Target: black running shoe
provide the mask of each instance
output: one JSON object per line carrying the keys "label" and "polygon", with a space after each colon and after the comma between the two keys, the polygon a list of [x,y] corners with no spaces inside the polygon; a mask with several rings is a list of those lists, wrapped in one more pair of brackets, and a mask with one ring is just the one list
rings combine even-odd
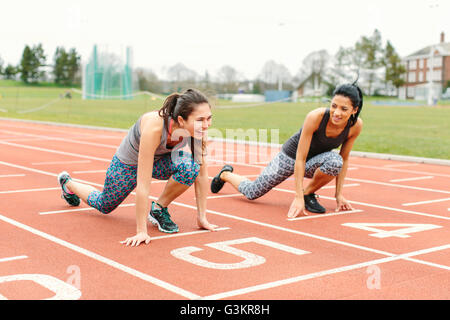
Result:
{"label": "black running shoe", "polygon": [[75,194],[67,190],[66,186],[65,185],[71,178],[69,174],[67,172],[63,171],[58,176],[58,183],[60,184],[62,191],[61,198],[65,200],[69,205],[74,206],[79,206],[80,204],[80,198]]}
{"label": "black running shoe", "polygon": [[213,179],[211,183],[211,192],[214,193],[218,193],[223,187],[225,183],[220,177],[221,174],[226,171],[233,172],[233,167],[230,165],[225,165],[221,170]]}
{"label": "black running shoe", "polygon": [[170,219],[170,215],[167,208],[163,208],[156,202],[152,201],[151,209],[148,216],[148,220],[155,226],[158,226],[158,228],[161,232],[170,233],[175,233],[179,231],[178,226]]}
{"label": "black running shoe", "polygon": [[326,211],[326,209],[322,206],[321,206],[317,200],[318,197],[319,196],[314,193],[308,195],[304,195],[305,209],[313,213],[325,213]]}

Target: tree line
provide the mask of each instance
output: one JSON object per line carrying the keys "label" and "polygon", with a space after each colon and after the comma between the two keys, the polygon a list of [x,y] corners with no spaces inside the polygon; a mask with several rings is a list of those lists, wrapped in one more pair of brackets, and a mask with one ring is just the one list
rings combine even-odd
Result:
{"label": "tree line", "polygon": [[57,47],[53,56],[53,63],[47,65],[47,56],[44,51],[42,43],[33,46],[25,45],[19,64],[17,65],[8,64],[7,66],[3,66],[3,61],[0,56],[0,74],[5,79],[17,79],[17,76],[23,82],[27,84],[36,84],[42,82],[48,82],[49,76],[55,84],[66,86],[78,85],[82,82],[79,73],[81,66],[81,57],[74,48],[67,50],[63,47]]}
{"label": "tree line", "polygon": [[287,67],[272,60],[266,62],[255,79],[247,79],[236,69],[229,65],[222,66],[215,75],[211,75],[207,70],[202,76],[180,62],[166,69],[166,80],[161,80],[153,70],[138,68],[136,72],[141,90],[146,90],[154,92],[175,91],[192,86],[219,93],[230,93],[243,92],[259,94],[267,90],[294,90],[306,84],[323,88],[329,96],[336,86],[344,82],[352,82],[358,79],[358,83],[366,95],[383,94],[397,94],[399,88],[405,84],[404,77],[406,69],[392,43],[388,39],[384,44],[379,30],[375,29],[372,35],[360,37],[352,47],[340,47],[334,55],[324,49],[311,52],[302,60],[300,68],[296,74],[292,74]]}
{"label": "tree line", "polygon": [[[393,88],[398,90],[404,83],[405,68],[393,45],[389,40],[384,44],[379,30],[375,29],[372,35],[360,37],[353,46],[340,48],[334,55],[324,49],[312,52],[303,59],[297,74],[292,74],[283,64],[270,60],[264,64],[255,79],[247,79],[239,70],[229,65],[224,65],[213,75],[207,72],[200,74],[181,63],[176,64],[166,68],[164,79],[160,78],[153,70],[138,67],[134,70],[136,77],[138,89],[159,93],[178,91],[193,86],[216,93],[233,93],[242,92],[259,94],[267,90],[294,90],[308,83],[320,87],[326,87],[329,94],[339,83],[353,81],[359,77],[359,83],[368,95],[376,94],[380,88]],[[20,80],[26,83],[37,83],[49,78],[49,72],[53,82],[62,85],[69,85],[80,84],[80,56],[74,48],[67,50],[63,47],[57,47],[53,57],[53,63],[47,65],[42,43],[31,47],[26,45],[23,51],[20,63],[16,66],[9,64],[4,67],[0,57],[0,74],[7,79],[14,79],[20,76]]]}

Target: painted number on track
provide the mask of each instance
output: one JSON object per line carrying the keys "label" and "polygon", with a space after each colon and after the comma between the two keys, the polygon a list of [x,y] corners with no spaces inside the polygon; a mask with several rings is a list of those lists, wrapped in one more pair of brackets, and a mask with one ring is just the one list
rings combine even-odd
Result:
{"label": "painted number on track", "polygon": [[[46,288],[56,294],[52,297],[48,299],[52,300],[75,300],[81,298],[81,291],[75,287],[61,280],[49,275],[41,274],[15,274],[17,275],[0,276],[0,284],[5,282],[22,281],[32,281]],[[0,293],[0,300],[6,300],[7,298]]]}
{"label": "painted number on track", "polygon": [[285,245],[255,237],[246,238],[206,244],[204,245],[239,257],[243,259],[241,262],[233,263],[214,263],[198,257],[193,256],[191,253],[201,251],[204,249],[192,246],[175,249],[171,251],[172,255],[180,259],[202,267],[217,269],[236,269],[247,268],[257,266],[262,264],[266,261],[264,257],[239,249],[232,247],[232,245],[235,245],[252,242],[270,247],[296,255],[301,255],[309,253],[309,252]]}

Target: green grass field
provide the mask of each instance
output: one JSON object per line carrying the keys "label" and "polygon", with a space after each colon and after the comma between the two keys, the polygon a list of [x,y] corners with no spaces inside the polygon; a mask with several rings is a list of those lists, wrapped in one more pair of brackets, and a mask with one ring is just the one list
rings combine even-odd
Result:
{"label": "green grass field", "polygon": [[[356,142],[353,150],[370,152],[433,158],[450,159],[450,106],[440,105],[434,107],[420,106],[411,107],[403,106],[384,106],[372,104],[367,98],[361,116],[364,121],[364,129]],[[47,86],[21,86],[7,85],[1,80],[0,85],[0,117],[5,117],[80,124],[127,129],[136,121],[141,114],[147,111],[159,109],[163,101],[146,96],[139,96],[132,100],[82,100],[79,94],[72,93],[72,99],[59,98],[69,89]],[[278,103],[252,107],[221,109],[220,106],[233,105],[228,101],[213,101],[213,128],[219,130],[225,138],[226,129],[266,129],[270,134],[270,129],[279,129],[279,143],[283,143],[302,126],[305,115],[311,110],[318,107],[327,107],[326,103],[313,102],[309,103]]]}

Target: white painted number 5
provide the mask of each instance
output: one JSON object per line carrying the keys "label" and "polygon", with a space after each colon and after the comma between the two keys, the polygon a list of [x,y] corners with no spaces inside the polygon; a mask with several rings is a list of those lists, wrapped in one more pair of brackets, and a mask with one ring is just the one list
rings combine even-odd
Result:
{"label": "white painted number 5", "polygon": [[252,267],[265,263],[265,258],[261,256],[239,249],[231,247],[233,245],[252,242],[267,246],[293,254],[298,255],[306,254],[310,252],[291,247],[267,240],[262,239],[255,237],[246,238],[212,243],[204,245],[236,256],[237,256],[243,259],[243,261],[235,263],[216,263],[208,261],[204,259],[193,256],[191,253],[201,251],[203,249],[193,246],[180,248],[172,250],[171,253],[175,257],[199,266],[214,269],[238,269]]}

